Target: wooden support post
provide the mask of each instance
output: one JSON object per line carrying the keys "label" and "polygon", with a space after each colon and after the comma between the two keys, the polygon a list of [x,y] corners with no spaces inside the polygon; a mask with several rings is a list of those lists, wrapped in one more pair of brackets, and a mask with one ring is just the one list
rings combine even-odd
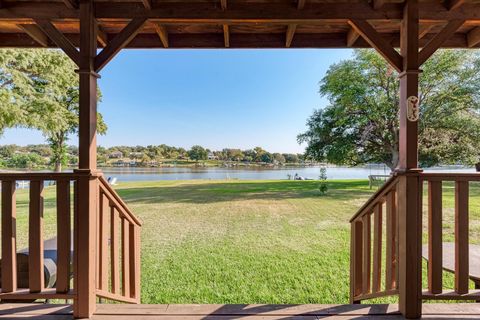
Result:
{"label": "wooden support post", "polygon": [[80,91],[79,102],[80,106],[79,117],[79,169],[90,170],[96,170],[96,149],[97,101],[97,81],[98,75],[95,71],[94,66],[97,47],[97,31],[96,20],[93,14],[93,1],[86,0],[81,2],[80,7],[81,16],[80,25],[80,56],[79,63]]}
{"label": "wooden support post", "polygon": [[96,222],[98,195],[98,182],[96,174],[96,135],[97,113],[97,80],[98,76],[94,71],[94,64],[97,47],[97,27],[94,15],[93,0],[80,0],[80,46],[79,69],[80,84],[79,109],[79,172],[84,174],[79,178],[76,190],[78,199],[75,221],[76,236],[75,261],[75,288],[77,293],[74,305],[74,316],[78,318],[89,318],[95,310],[95,295],[96,283],[95,279],[96,263]]}
{"label": "wooden support post", "polygon": [[405,173],[400,178],[398,192],[399,244],[399,309],[406,318],[419,318],[421,314],[422,263],[421,252],[422,212],[421,201],[422,187],[418,172],[421,171],[417,168],[418,158],[418,125],[415,119],[407,119],[408,111],[408,97],[418,97],[419,57],[419,31],[418,0],[406,0],[401,28],[401,53],[403,60],[403,67],[400,76],[400,124],[399,151],[400,155],[398,171]]}
{"label": "wooden support post", "polygon": [[400,75],[400,112],[399,161],[399,168],[405,170],[416,169],[418,164],[418,125],[417,121],[410,121],[407,119],[408,97],[418,97],[418,82],[419,70],[418,53],[419,43],[418,34],[419,30],[418,15],[418,4],[416,0],[406,2],[404,17],[401,27],[401,53],[403,57],[403,69]]}

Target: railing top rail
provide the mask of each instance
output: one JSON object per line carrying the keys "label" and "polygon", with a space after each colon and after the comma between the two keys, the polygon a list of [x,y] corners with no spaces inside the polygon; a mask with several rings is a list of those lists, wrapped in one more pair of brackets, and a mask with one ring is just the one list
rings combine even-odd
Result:
{"label": "railing top rail", "polygon": [[480,181],[480,173],[466,173],[444,172],[425,172],[420,174],[421,179],[428,181],[433,180],[456,181]]}
{"label": "railing top rail", "polygon": [[32,180],[59,180],[68,179],[73,180],[90,175],[90,173],[74,172],[0,172],[0,180],[25,180],[23,181]]}
{"label": "railing top rail", "polygon": [[100,176],[99,179],[101,185],[103,189],[107,194],[108,195],[112,197],[119,203],[122,208],[124,212],[123,213],[127,215],[131,220],[139,226],[141,226],[142,222],[134,215],[123,200],[118,194],[111,186],[108,182],[104,177],[105,176]]}
{"label": "railing top rail", "polygon": [[397,177],[399,177],[395,175],[391,177],[366,201],[358,211],[354,214],[350,220],[351,223],[359,217],[363,215],[366,210],[373,206],[377,199],[378,199],[384,196],[397,182]]}

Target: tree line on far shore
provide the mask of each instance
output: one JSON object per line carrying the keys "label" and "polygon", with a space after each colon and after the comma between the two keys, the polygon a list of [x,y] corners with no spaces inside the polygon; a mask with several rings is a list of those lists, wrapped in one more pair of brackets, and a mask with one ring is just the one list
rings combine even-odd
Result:
{"label": "tree line on far shore", "polygon": [[[97,159],[99,166],[157,166],[177,164],[184,165],[201,165],[205,164],[216,165],[227,163],[260,164],[269,165],[302,164],[305,160],[303,154],[285,153],[271,153],[260,147],[245,150],[230,148],[215,151],[198,145],[193,146],[189,149],[162,144],[160,145],[138,146],[130,146],[98,147]],[[37,169],[55,167],[55,154],[50,145],[44,144],[27,146],[5,145],[0,145],[0,167],[8,168]],[[76,166],[78,162],[78,148],[74,146],[65,146],[65,164],[72,167]]]}

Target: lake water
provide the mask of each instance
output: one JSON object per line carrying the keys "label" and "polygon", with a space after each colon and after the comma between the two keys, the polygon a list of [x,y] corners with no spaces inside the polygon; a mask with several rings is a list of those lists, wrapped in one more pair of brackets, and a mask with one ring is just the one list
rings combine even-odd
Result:
{"label": "lake water", "polygon": [[[156,168],[101,168],[106,177],[116,177],[118,182],[133,181],[177,180],[207,179],[216,180],[228,179],[251,180],[283,180],[287,179],[289,174],[293,176],[297,174],[303,177],[311,179],[318,179],[320,171],[320,167],[289,167],[267,168],[252,167],[248,168],[233,168],[211,167],[202,168],[180,167]],[[380,175],[389,174],[389,169],[381,166],[373,166],[369,167],[327,167],[327,175],[328,179],[367,179],[369,175]],[[443,167],[427,169],[424,171],[474,172],[475,168]]]}

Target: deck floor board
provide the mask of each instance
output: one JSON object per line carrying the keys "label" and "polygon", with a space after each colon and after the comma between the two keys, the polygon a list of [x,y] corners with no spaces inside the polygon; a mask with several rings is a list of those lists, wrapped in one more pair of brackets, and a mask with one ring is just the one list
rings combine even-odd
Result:
{"label": "deck floor board", "polygon": [[[99,304],[92,320],[151,320],[155,319],[164,320],[232,320],[236,319],[247,320],[315,320],[325,319],[346,320],[354,319],[359,320],[394,320],[403,318],[398,312],[398,306],[393,304],[387,305],[318,305],[314,304],[300,305],[222,305],[218,304],[200,305],[138,305],[116,304]],[[0,308],[0,319],[62,320],[73,320],[71,305],[40,304],[38,303],[26,304],[1,303]],[[480,304],[469,303],[461,304],[423,304],[423,319],[480,319]]]}

